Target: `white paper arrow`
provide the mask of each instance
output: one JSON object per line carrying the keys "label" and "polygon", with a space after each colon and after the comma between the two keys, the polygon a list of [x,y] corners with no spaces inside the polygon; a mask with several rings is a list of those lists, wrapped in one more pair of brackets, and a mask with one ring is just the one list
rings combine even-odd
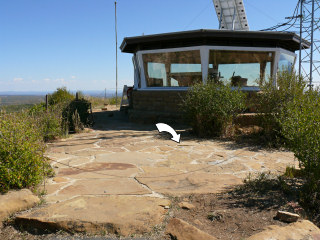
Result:
{"label": "white paper arrow", "polygon": [[175,130],[170,126],[166,124],[162,123],[157,123],[156,126],[157,127],[159,132],[169,132],[172,136],[171,140],[176,141],[174,142],[180,143],[180,134],[177,134]]}

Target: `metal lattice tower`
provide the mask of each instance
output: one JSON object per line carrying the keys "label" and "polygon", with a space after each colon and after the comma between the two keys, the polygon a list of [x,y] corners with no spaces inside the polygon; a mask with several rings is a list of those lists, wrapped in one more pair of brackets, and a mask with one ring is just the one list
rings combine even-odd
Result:
{"label": "metal lattice tower", "polygon": [[300,20],[299,26],[296,24],[294,25],[295,29],[299,28],[300,32],[301,42],[303,38],[311,43],[311,48],[307,49],[300,48],[299,57],[299,74],[308,79],[311,88],[314,84],[319,85],[320,83],[320,0],[299,0],[300,14],[301,15],[297,16]]}

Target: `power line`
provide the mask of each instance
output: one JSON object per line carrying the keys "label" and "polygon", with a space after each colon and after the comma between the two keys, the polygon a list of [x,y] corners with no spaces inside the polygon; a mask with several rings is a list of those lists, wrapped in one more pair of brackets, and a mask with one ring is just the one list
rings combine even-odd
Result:
{"label": "power line", "polygon": [[267,17],[275,22],[278,22],[278,20],[277,20],[270,15],[268,14],[264,11],[258,8],[248,1],[247,0],[246,4],[251,6],[253,8],[261,13]]}
{"label": "power line", "polygon": [[212,4],[211,0],[210,0],[208,4],[193,18],[184,28],[185,31],[192,23],[193,25],[193,23],[198,17],[202,15],[205,10],[209,8],[207,7]]}

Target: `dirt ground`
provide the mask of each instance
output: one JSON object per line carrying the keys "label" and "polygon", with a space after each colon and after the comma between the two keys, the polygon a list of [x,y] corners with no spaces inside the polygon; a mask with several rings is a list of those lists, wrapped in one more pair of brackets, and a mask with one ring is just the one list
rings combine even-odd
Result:
{"label": "dirt ground", "polygon": [[[275,219],[276,214],[278,210],[284,210],[294,212],[296,211],[290,206],[295,202],[294,196],[284,194],[281,190],[270,188],[262,192],[257,192],[255,188],[243,187],[236,187],[224,192],[215,194],[186,195],[178,198],[174,198],[173,205],[174,216],[180,218],[219,239],[232,240],[245,239],[261,231],[269,225],[275,225],[284,226],[287,224]],[[178,203],[184,201],[188,202],[196,207],[190,210],[179,208]]]}
{"label": "dirt ground", "polygon": [[150,240],[148,239],[157,240],[167,240],[171,239],[167,236],[160,236],[156,238],[155,237],[121,238],[119,238],[115,236],[95,236],[83,234],[70,234],[65,232],[61,232],[49,234],[38,234],[40,235],[30,233],[26,231],[22,231],[18,230],[13,226],[11,225],[7,225],[9,226],[4,226],[0,227],[0,239],[3,240],[114,240],[118,239],[127,240]]}

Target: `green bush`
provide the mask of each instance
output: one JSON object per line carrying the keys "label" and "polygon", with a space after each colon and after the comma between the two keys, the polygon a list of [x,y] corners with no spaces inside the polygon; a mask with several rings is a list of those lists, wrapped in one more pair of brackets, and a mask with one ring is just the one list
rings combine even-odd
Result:
{"label": "green bush", "polygon": [[55,139],[58,137],[62,136],[66,134],[68,130],[62,118],[62,113],[63,105],[65,104],[58,104],[51,106],[46,110],[44,104],[40,104],[30,109],[29,113],[33,118],[38,127],[38,131],[42,134],[44,142]]}
{"label": "green bush", "polygon": [[295,156],[298,159],[300,164],[307,172],[311,172],[320,177],[320,95],[318,90],[309,90],[302,95],[291,100],[281,111],[278,118],[278,122],[281,127],[281,133],[285,139],[286,142],[289,149],[294,152]]}
{"label": "green bush", "polygon": [[264,81],[260,82],[260,87],[261,91],[253,101],[256,102],[256,108],[261,120],[261,126],[263,129],[263,134],[268,142],[273,143],[279,139],[280,135],[281,127],[277,119],[280,113],[286,108],[287,104],[295,98],[298,98],[302,96],[307,83],[304,80],[293,73],[289,73],[288,71],[282,71],[278,73],[276,85],[272,79],[268,81]]}
{"label": "green bush", "polygon": [[45,145],[42,140],[42,136],[38,129],[37,125],[32,117],[25,112],[20,113],[0,115],[0,192],[3,193],[10,189],[18,188],[33,187],[42,181],[43,176],[47,175],[50,170],[50,168],[46,158],[44,157]]}
{"label": "green bush", "polygon": [[186,97],[183,102],[183,107],[186,113],[186,117],[189,121],[195,133],[200,137],[213,136],[224,136],[228,135],[228,126],[232,125],[237,114],[245,109],[245,103],[246,95],[238,89],[232,89],[230,85],[226,85],[222,83],[218,83],[211,80],[208,80],[206,84],[198,83],[188,90]]}
{"label": "green bush", "polygon": [[75,99],[75,96],[66,89],[66,87],[60,87],[62,88],[57,88],[57,90],[48,96],[48,104],[51,105],[59,104],[63,103],[67,103]]}

